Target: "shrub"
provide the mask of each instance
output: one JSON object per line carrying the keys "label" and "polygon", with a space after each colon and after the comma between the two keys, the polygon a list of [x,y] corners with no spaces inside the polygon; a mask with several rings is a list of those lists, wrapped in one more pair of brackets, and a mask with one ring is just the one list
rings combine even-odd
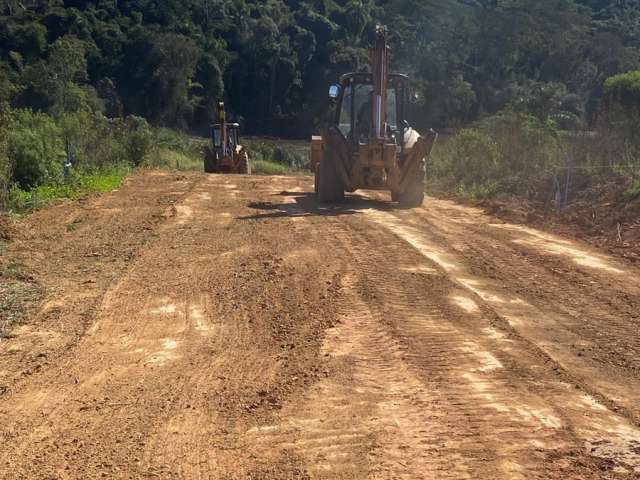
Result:
{"label": "shrub", "polygon": [[282,165],[287,169],[292,170],[297,170],[305,168],[308,162],[308,146],[300,147],[293,143],[280,140],[274,140],[262,139],[258,140],[252,139],[245,139],[243,141],[249,152],[250,157],[252,161],[265,161]]}
{"label": "shrub", "polygon": [[640,174],[640,129],[640,70],[611,77],[605,81],[604,91],[603,114],[599,125],[599,129],[603,137],[607,139],[608,150],[607,155],[607,162],[613,166],[617,165],[636,176]]}
{"label": "shrub", "polygon": [[497,143],[489,135],[476,129],[463,129],[443,146],[441,151],[434,157],[433,172],[437,178],[446,178],[449,184],[459,190],[472,193],[478,191],[482,191],[487,184],[495,179],[500,163],[500,154]]}
{"label": "shrub", "polygon": [[0,103],[0,210],[4,209],[6,206],[8,191],[12,174],[12,170],[10,164],[8,156],[8,143],[7,139],[8,129],[8,108]]}
{"label": "shrub", "polygon": [[296,151],[290,148],[284,146],[278,145],[273,149],[272,159],[274,162],[282,164],[294,169],[299,169],[303,168],[308,161],[307,156],[303,155]]}
{"label": "shrub", "polygon": [[200,155],[196,156],[192,155],[186,155],[183,153],[168,148],[160,147],[154,149],[145,163],[148,166],[156,168],[161,168],[174,169],[182,171],[194,170],[201,171],[203,167],[203,157]]}
{"label": "shrub", "polygon": [[501,160],[499,171],[499,178],[502,190],[509,193],[531,197],[537,196],[541,189],[541,182],[546,182],[551,174],[564,162],[564,158],[559,139],[559,133],[554,123],[550,122],[544,122],[530,115],[513,113],[507,111],[487,119],[478,127],[492,137],[497,144],[500,152]]}
{"label": "shrub", "polygon": [[153,135],[148,123],[144,118],[135,116],[129,116],[124,121],[125,130],[124,143],[124,148],[127,157],[127,161],[138,167],[144,162],[146,156],[152,148],[153,140]]}
{"label": "shrub", "polygon": [[151,143],[145,157],[144,163],[146,166],[164,168],[174,168],[180,170],[201,170],[203,167],[203,149],[207,143],[200,140],[196,140],[184,133],[164,128],[152,130]]}
{"label": "shrub", "polygon": [[108,120],[99,113],[93,113],[86,110],[63,115],[59,121],[65,149],[65,154],[69,156],[75,169],[88,169],[117,163],[122,155],[118,154],[118,147],[116,139]]}
{"label": "shrub", "polygon": [[154,145],[153,131],[144,118],[132,116],[121,119],[108,119],[100,113],[81,111],[62,116],[60,123],[67,153],[72,157],[74,167],[82,169],[89,169],[117,164],[130,164],[138,167],[143,163]]}
{"label": "shrub", "polygon": [[617,75],[609,78],[605,81],[604,88],[604,99],[609,105],[613,104],[617,104],[627,110],[631,110],[640,108],[640,71],[633,71],[626,73]]}
{"label": "shrub", "polygon": [[486,119],[472,128],[461,130],[445,142],[439,143],[435,149],[428,174],[431,180],[448,189],[452,189],[476,197],[486,197],[501,193],[506,193],[531,197],[538,197],[543,194],[549,179],[563,160],[563,154],[558,133],[553,124],[542,122],[531,116],[510,112],[505,112]]}
{"label": "shrub", "polygon": [[10,126],[7,138],[8,144],[8,153],[13,173],[13,179],[23,188],[35,187],[44,183],[61,180],[63,169],[64,148],[62,140],[61,130],[52,118],[45,114],[33,112],[29,110],[14,110],[10,117]]}

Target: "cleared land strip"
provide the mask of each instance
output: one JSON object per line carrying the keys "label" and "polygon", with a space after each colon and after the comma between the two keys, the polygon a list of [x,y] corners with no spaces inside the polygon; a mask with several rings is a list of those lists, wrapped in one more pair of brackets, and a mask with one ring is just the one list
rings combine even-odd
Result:
{"label": "cleared land strip", "polygon": [[45,288],[44,304],[0,343],[0,385],[8,386],[0,398],[0,478],[71,478],[450,479],[479,478],[504,479],[632,479],[640,475],[639,372],[640,344],[637,333],[640,283],[637,270],[569,240],[494,220],[475,209],[430,199],[421,210],[397,210],[376,195],[353,197],[335,208],[317,208],[307,177],[255,177],[148,173],[132,178],[119,192],[44,210],[28,220],[5,256],[25,263]]}

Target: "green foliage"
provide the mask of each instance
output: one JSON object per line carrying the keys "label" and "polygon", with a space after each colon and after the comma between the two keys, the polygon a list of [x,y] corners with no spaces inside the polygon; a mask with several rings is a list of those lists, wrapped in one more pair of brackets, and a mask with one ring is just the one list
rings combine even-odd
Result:
{"label": "green foliage", "polygon": [[259,160],[252,160],[251,163],[252,168],[252,172],[257,174],[276,175],[282,175],[286,174],[290,172],[288,168],[284,165],[272,161],[257,159]]}
{"label": "green foliage", "polygon": [[167,169],[182,171],[202,171],[203,167],[203,160],[202,155],[192,155],[177,151],[164,147],[159,147],[154,149],[152,153],[150,153],[145,164],[145,166],[156,168]]}
{"label": "green foliage", "polygon": [[9,122],[8,107],[0,102],[0,211],[6,205],[7,197],[12,175],[12,170],[8,155],[8,136]]}
{"label": "green foliage", "polygon": [[37,23],[29,23],[25,24],[13,25],[8,29],[8,44],[10,49],[16,52],[20,52],[22,56],[29,58],[37,58],[45,52],[48,44],[47,39],[47,29],[44,25]]}
{"label": "green foliage", "polygon": [[68,35],[58,39],[50,46],[48,55],[46,60],[35,62],[25,69],[24,78],[28,88],[35,102],[45,106],[53,113],[58,116],[66,112],[73,112],[83,109],[88,109],[91,101],[89,91],[81,86],[81,82],[87,79],[86,44],[74,36]]}
{"label": "green foliage", "polygon": [[122,138],[124,147],[124,159],[136,166],[141,165],[144,161],[153,144],[153,134],[146,120],[143,118],[135,116],[131,116],[120,122],[124,130]]}
{"label": "green foliage", "polygon": [[202,171],[203,165],[203,150],[207,143],[205,140],[197,140],[181,132],[164,128],[159,128],[152,131],[152,143],[151,147],[145,156],[144,166],[156,168],[164,168],[180,170],[189,170]]}
{"label": "green foliage", "polygon": [[119,187],[123,179],[131,170],[125,166],[116,166],[85,173],[74,172],[65,182],[41,185],[29,190],[25,190],[16,185],[10,189],[8,199],[8,208],[19,212],[32,211],[42,207],[53,200],[66,199],[75,199],[91,193],[101,193],[110,191]]}
{"label": "green foliage", "polygon": [[292,170],[299,170],[305,168],[308,162],[308,153],[306,149],[307,145],[301,145],[295,142],[277,141],[263,140],[246,140],[245,143],[249,149],[250,155],[252,160],[262,160],[282,165],[287,169]]}
{"label": "green foliage", "polygon": [[446,143],[445,149],[434,158],[432,175],[436,178],[442,178],[447,180],[450,186],[461,192],[465,192],[475,196],[490,193],[499,168],[502,164],[501,153],[495,140],[487,133],[474,129],[463,129]]}
{"label": "green foliage", "polygon": [[[0,192],[16,181],[24,188],[61,183],[62,158],[71,159],[76,170],[85,171],[120,163],[191,168],[201,163],[203,145],[150,125],[204,131],[212,121],[216,102],[225,100],[230,119],[242,122],[244,133],[306,139],[325,125],[331,106],[326,97],[327,86],[347,71],[367,69],[369,36],[376,23],[387,24],[391,33],[393,70],[409,73],[422,99],[407,119],[417,128],[470,126],[436,150],[436,175],[483,197],[497,190],[532,195],[544,175],[558,167],[565,143],[558,130],[575,132],[598,125],[605,141],[597,160],[619,169],[630,165],[632,173],[640,171],[640,123],[638,82],[640,67],[640,2],[588,0],[449,1],[417,0],[295,0],[77,1],[15,2],[0,4],[0,103],[8,102],[15,111],[0,122]],[[306,165],[308,156],[295,146],[250,141],[249,150],[254,161],[273,162],[293,171]]]}
{"label": "green foliage", "polygon": [[605,82],[604,87],[604,97],[608,104],[616,104],[628,110],[636,109],[640,109],[640,71],[633,71],[608,78]]}
{"label": "green foliage", "polygon": [[326,87],[342,73],[366,67],[369,35],[376,23],[388,24],[392,33],[394,69],[412,74],[425,102],[418,107],[414,120],[420,126],[458,126],[495,114],[506,107],[528,109],[544,122],[550,114],[562,128],[575,128],[596,118],[604,80],[618,73],[640,68],[640,43],[637,33],[640,10],[638,2],[603,2],[587,0],[499,1],[350,0],[302,2],[297,0],[145,1],[105,2],[94,0],[83,2],[6,3],[0,14],[0,101],[9,99],[16,108],[29,107],[58,115],[83,109],[107,111],[109,115],[134,114],[164,126],[201,127],[212,120],[214,103],[225,98],[231,113],[246,122],[248,130],[263,134],[305,136],[320,126],[327,112]]}
{"label": "green foliage", "polygon": [[604,87],[604,93],[606,120],[609,124],[623,130],[628,138],[640,148],[640,139],[637,134],[640,124],[640,70],[614,76],[606,80]]}
{"label": "green foliage", "polygon": [[[130,116],[122,119],[109,120],[101,114],[84,111],[66,113],[57,119],[53,116],[22,109],[10,110],[4,107],[0,109],[0,187],[0,208],[33,209],[53,198],[74,198],[85,193],[111,189],[113,183],[119,180],[127,169],[142,165],[161,144],[153,130],[143,118]],[[63,176],[65,161],[70,163],[69,175]]]}
{"label": "green foliage", "polygon": [[565,152],[557,131],[552,123],[548,124],[541,123],[537,118],[513,112],[505,112],[499,115],[488,118],[473,128],[463,129],[450,138],[440,143],[434,152],[427,177],[438,186],[477,198],[486,198],[501,193],[517,195],[533,198],[544,193],[551,177],[563,163]]}
{"label": "green foliage", "polygon": [[609,138],[609,161],[614,164],[622,164],[624,169],[636,176],[640,174],[640,130],[640,70],[614,76],[606,80],[604,87],[604,114],[601,119],[599,127],[601,133]]}
{"label": "green foliage", "polygon": [[53,119],[45,114],[33,112],[29,110],[14,110],[11,115],[9,131],[7,139],[8,145],[8,152],[13,180],[24,188],[34,187],[45,183],[58,181],[61,177],[63,169],[64,148],[60,129]]}

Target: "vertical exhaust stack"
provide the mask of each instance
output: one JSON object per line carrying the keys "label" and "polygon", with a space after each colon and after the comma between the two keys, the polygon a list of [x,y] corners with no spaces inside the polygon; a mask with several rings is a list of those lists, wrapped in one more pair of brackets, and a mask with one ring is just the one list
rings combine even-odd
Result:
{"label": "vertical exhaust stack", "polygon": [[374,45],[371,51],[371,61],[373,80],[372,125],[374,126],[375,138],[379,141],[384,141],[386,134],[386,118],[387,90],[390,59],[390,50],[388,46],[388,32],[386,26],[377,25],[376,28]]}

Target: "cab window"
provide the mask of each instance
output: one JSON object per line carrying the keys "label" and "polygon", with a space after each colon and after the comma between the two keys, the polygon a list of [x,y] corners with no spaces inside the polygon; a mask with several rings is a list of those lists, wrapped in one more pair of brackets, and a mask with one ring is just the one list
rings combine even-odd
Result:
{"label": "cab window", "polygon": [[338,128],[346,138],[350,136],[351,130],[351,119],[352,91],[352,85],[348,85],[344,90],[342,102]]}

